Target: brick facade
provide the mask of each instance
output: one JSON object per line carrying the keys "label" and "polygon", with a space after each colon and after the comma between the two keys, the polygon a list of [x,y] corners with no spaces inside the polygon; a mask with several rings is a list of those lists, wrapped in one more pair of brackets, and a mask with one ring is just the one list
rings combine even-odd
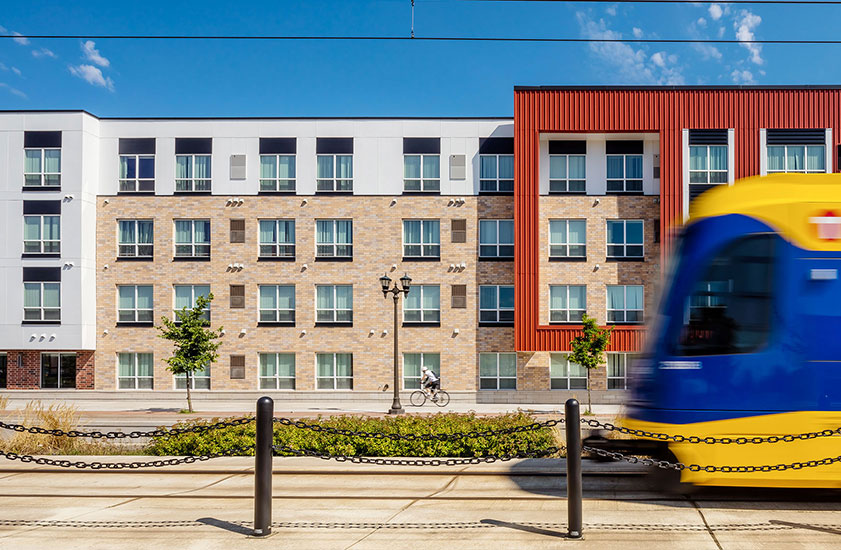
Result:
{"label": "brick facade", "polygon": [[38,389],[40,386],[41,356],[41,351],[25,350],[9,350],[7,353],[7,389]]}

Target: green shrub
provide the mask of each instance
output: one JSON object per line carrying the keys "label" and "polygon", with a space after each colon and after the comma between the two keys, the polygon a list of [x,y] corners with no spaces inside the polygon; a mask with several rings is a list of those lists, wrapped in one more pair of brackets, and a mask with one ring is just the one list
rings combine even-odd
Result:
{"label": "green shrub", "polygon": [[[274,444],[288,446],[295,449],[350,456],[393,457],[475,457],[492,454],[509,454],[544,450],[556,444],[552,431],[548,428],[512,434],[466,438],[449,441],[438,441],[375,439],[330,434],[274,423]],[[442,413],[431,415],[409,415],[394,417],[334,416],[306,421],[311,424],[347,430],[396,434],[440,434],[503,429],[531,424],[535,419],[522,411],[498,416],[481,417],[474,414]],[[153,439],[147,452],[156,455],[198,455],[228,452],[233,449],[244,448],[242,455],[252,455],[255,435],[255,423],[231,427],[199,433],[187,433]],[[192,420],[176,424],[179,428],[211,423],[215,420]]]}

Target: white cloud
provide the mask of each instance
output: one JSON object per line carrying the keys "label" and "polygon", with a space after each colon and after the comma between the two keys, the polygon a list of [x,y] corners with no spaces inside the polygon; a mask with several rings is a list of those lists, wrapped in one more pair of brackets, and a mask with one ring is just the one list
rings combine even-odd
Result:
{"label": "white cloud", "polygon": [[[665,52],[657,52],[650,57],[643,48],[636,49],[625,43],[615,42],[605,43],[594,42],[589,44],[591,52],[603,62],[613,67],[618,79],[630,83],[659,84],[679,85],[684,84],[685,80],[677,63],[678,59],[676,55],[669,55]],[[607,39],[617,39],[622,38],[622,34],[607,27],[604,19],[593,20],[585,12],[577,12],[576,16],[579,23],[582,35],[588,38]]]}
{"label": "white cloud", "polygon": [[107,67],[111,64],[109,60],[101,55],[99,51],[95,47],[95,42],[89,40],[82,43],[81,47],[86,59],[102,67]]}
{"label": "white cloud", "polygon": [[730,75],[734,83],[739,84],[753,84],[756,82],[753,75],[751,71],[747,70],[741,70],[736,69]]}
{"label": "white cloud", "polygon": [[642,38],[644,33],[643,33],[642,29],[641,29],[637,27],[633,27],[632,32],[634,37],[637,38]]}
{"label": "white cloud", "polygon": [[0,82],[0,88],[5,89],[10,93],[27,100],[27,95],[23,92],[5,83]]}
{"label": "white cloud", "polygon": [[107,89],[110,91],[114,91],[114,81],[109,77],[104,77],[101,70],[93,65],[82,64],[77,66],[70,65],[68,68],[73,75],[82,79],[94,86],[102,87]]}
{"label": "white cloud", "polygon": [[751,62],[758,65],[762,65],[764,61],[761,55],[762,47],[760,44],[746,43],[755,39],[755,35],[753,31],[758,27],[762,20],[761,17],[747,10],[742,10],[734,21],[734,27],[736,30],[736,39],[744,43],[740,44],[750,52],[749,58]]}
{"label": "white cloud", "polygon": [[616,5],[611,5],[606,8],[605,11],[608,15],[612,16],[616,16],[617,12],[617,10]]}
{"label": "white cloud", "polygon": [[52,51],[46,48],[40,48],[40,49],[32,51],[32,55],[37,58],[42,58],[46,57],[53,58],[57,58],[57,55]]}
{"label": "white cloud", "polygon": [[700,53],[703,59],[708,59],[721,60],[723,56],[720,50],[716,47],[708,44],[699,43],[695,43],[691,45],[696,51]]}
{"label": "white cloud", "polygon": [[26,38],[22,36],[20,32],[13,31],[12,33],[15,37],[13,41],[21,45],[29,45],[30,41]]}
{"label": "white cloud", "polygon": [[723,37],[726,31],[725,27],[721,26],[723,27],[719,27],[718,33],[718,37],[721,38]]}
{"label": "white cloud", "polygon": [[696,20],[697,25],[701,27],[706,27],[707,23],[706,19],[702,17]]}
{"label": "white cloud", "polygon": [[12,66],[11,69],[16,75],[21,76],[22,76],[22,73],[20,69],[16,67]]}
{"label": "white cloud", "polygon": [[714,3],[709,6],[708,11],[710,16],[713,20],[717,20],[721,18],[724,12],[724,11],[720,5]]}

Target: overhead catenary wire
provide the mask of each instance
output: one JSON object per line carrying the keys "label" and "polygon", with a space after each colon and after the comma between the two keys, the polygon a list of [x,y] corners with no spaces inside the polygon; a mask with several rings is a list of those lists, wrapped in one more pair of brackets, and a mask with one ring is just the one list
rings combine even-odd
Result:
{"label": "overhead catenary wire", "polygon": [[638,38],[550,37],[498,37],[444,36],[377,36],[373,35],[361,36],[275,35],[98,35],[92,34],[70,35],[0,35],[0,38],[16,39],[93,40],[183,40],[264,41],[426,41],[449,42],[512,42],[535,43],[626,43],[659,44],[803,44],[827,45],[841,44],[841,39],[756,39],[752,40],[718,39],[668,38],[664,39]]}

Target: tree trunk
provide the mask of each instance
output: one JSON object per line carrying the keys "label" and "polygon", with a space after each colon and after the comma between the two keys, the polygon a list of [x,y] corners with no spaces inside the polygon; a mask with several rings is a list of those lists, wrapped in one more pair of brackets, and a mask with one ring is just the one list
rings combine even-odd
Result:
{"label": "tree trunk", "polygon": [[590,375],[591,369],[587,368],[587,380],[586,385],[587,383],[588,402],[587,413],[592,413],[591,398],[591,390]]}
{"label": "tree trunk", "polygon": [[191,372],[188,370],[186,373],[186,387],[188,407],[188,412],[193,414],[193,409],[191,399],[191,395],[190,391],[191,387]]}

